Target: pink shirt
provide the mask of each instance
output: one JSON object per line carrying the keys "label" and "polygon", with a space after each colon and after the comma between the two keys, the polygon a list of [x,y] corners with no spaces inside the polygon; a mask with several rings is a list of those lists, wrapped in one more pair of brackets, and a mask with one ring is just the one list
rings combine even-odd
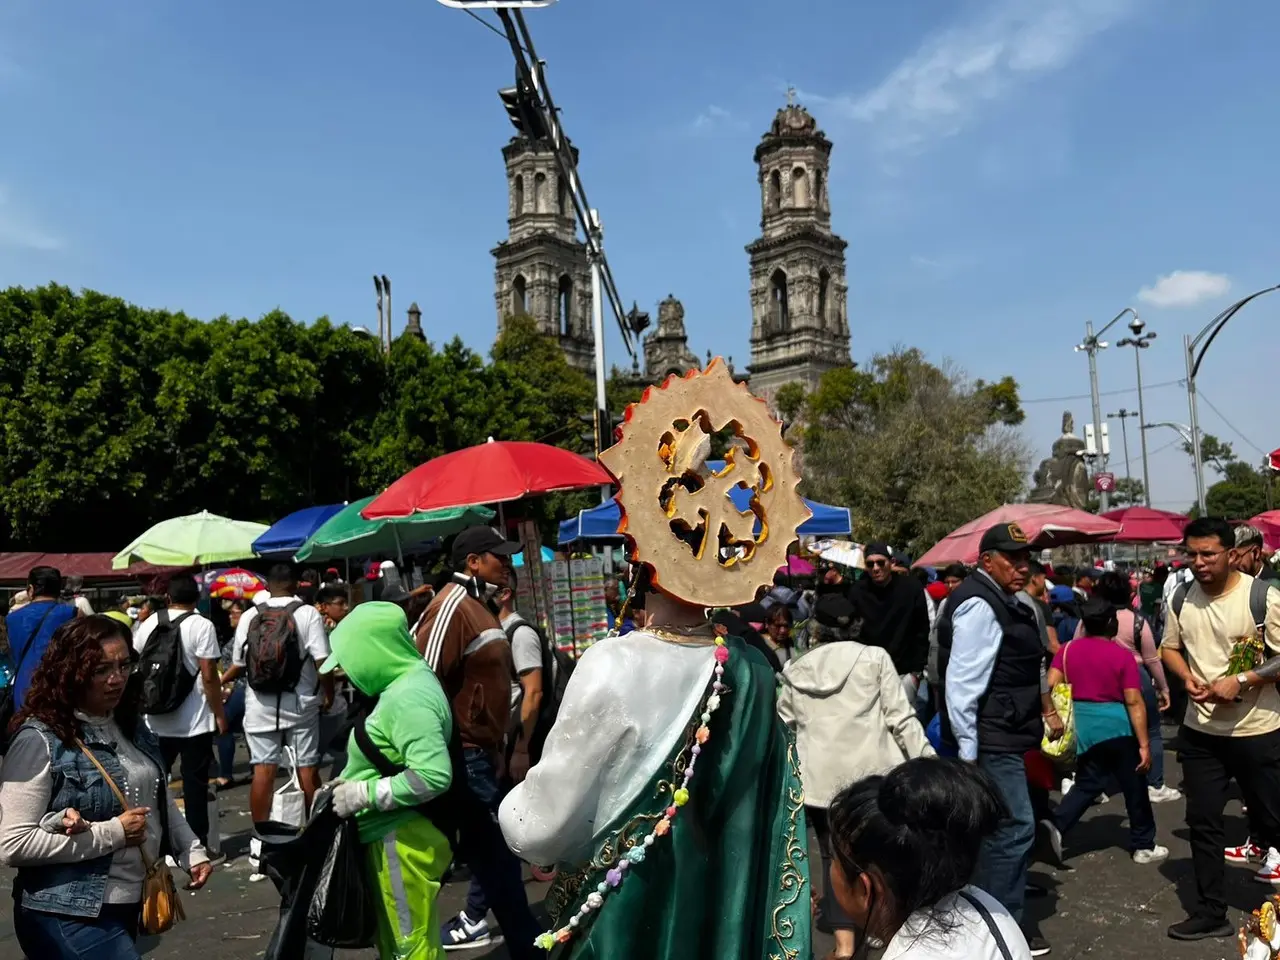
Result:
{"label": "pink shirt", "polygon": [[[1118,628],[1116,642],[1125,647],[1132,652],[1136,662],[1145,665],[1152,678],[1156,692],[1164,692],[1168,690],[1168,683],[1150,625],[1144,619],[1140,637],[1135,644],[1134,631],[1136,616],[1133,610],[1117,610]],[[1083,632],[1083,624],[1079,623],[1076,628],[1075,637],[1081,637]]]}
{"label": "pink shirt", "polygon": [[1062,672],[1072,687],[1072,700],[1098,703],[1124,702],[1124,690],[1141,690],[1138,667],[1131,651],[1111,640],[1094,637],[1079,637],[1062,646],[1053,659],[1052,668]]}

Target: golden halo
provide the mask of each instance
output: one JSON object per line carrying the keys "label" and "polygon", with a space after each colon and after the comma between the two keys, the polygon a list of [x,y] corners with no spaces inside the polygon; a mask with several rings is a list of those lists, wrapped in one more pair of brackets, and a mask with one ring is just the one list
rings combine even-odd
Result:
{"label": "golden halo", "polygon": [[[812,514],[796,490],[800,479],[794,467],[795,451],[784,442],[780,423],[770,415],[764,402],[751,395],[744,384],[736,384],[723,361],[716,357],[704,371],[693,370],[681,379],[671,375],[660,387],[648,387],[639,403],[628,406],[618,442],[600,455],[600,461],[620,483],[621,530],[632,542],[632,560],[652,567],[654,584],[664,592],[687,603],[711,607],[740,605],[754,601],[759,586],[771,584],[776,570],[784,564],[798,527]],[[747,511],[739,510],[728,494],[734,486],[752,490]],[[706,465],[715,445],[723,446],[724,466],[716,472]]]}

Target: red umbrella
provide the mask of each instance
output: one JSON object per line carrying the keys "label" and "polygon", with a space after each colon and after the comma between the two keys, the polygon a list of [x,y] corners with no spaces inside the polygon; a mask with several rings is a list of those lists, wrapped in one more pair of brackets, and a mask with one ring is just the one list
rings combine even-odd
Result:
{"label": "red umbrella", "polygon": [[916,562],[915,566],[940,566],[954,562],[972,564],[977,561],[979,544],[984,533],[997,524],[1015,522],[1020,525],[1031,546],[1038,549],[1098,541],[1117,533],[1120,528],[1117,523],[1080,510],[1049,504],[1008,504],[964,525],[944,538]]}
{"label": "red umbrella", "polygon": [[371,502],[361,513],[368,520],[404,517],[431,510],[505,502],[533,495],[612,484],[613,478],[596,463],[578,454],[556,447],[533,442],[497,441],[490,441],[435,458],[407,473]]}
{"label": "red umbrella", "polygon": [[211,597],[222,599],[241,599],[254,596],[258,592],[266,588],[265,581],[255,573],[241,568],[230,568],[219,573],[208,581],[209,592]]}
{"label": "red umbrella", "polygon": [[1183,515],[1141,506],[1132,506],[1113,510],[1101,515],[1105,519],[1120,523],[1120,531],[1112,538],[1113,542],[1130,543],[1148,543],[1181,541],[1188,518]]}
{"label": "red umbrella", "polygon": [[1263,534],[1266,547],[1271,551],[1280,550],[1280,510],[1274,510],[1259,514],[1248,521],[1250,525],[1257,527]]}

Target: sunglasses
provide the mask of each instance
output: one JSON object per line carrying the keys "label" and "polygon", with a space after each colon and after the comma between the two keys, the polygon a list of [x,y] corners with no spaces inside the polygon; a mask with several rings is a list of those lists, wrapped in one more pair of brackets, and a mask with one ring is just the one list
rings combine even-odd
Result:
{"label": "sunglasses", "polygon": [[889,560],[881,559],[867,560],[867,566],[870,568],[878,568],[888,566],[890,562]]}

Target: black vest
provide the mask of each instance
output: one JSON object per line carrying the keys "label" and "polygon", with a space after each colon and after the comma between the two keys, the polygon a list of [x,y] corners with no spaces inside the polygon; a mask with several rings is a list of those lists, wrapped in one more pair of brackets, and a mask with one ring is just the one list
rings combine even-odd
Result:
{"label": "black vest", "polygon": [[948,667],[952,649],[954,612],[967,600],[978,597],[991,607],[1004,633],[987,689],[978,702],[977,733],[981,753],[1024,753],[1040,746],[1043,734],[1040,694],[1040,673],[1044,654],[1039,627],[1034,612],[1011,595],[1005,593],[983,574],[976,573],[966,579],[948,598],[937,625],[939,655],[938,667],[941,689],[941,733],[943,742],[954,749],[956,744],[950,725],[945,699]]}

